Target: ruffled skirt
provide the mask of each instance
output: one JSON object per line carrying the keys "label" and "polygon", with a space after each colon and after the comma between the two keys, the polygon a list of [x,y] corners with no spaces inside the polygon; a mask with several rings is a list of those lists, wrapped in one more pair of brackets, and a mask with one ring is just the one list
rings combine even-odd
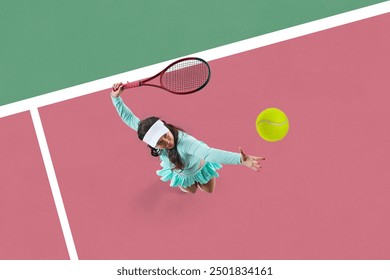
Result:
{"label": "ruffled skirt", "polygon": [[218,169],[222,168],[222,165],[217,163],[205,162],[203,166],[193,175],[186,175],[179,173],[173,171],[167,166],[160,170],[156,171],[157,175],[161,176],[161,180],[165,182],[170,181],[170,187],[189,187],[197,182],[201,184],[205,184],[210,181],[214,177],[219,177],[219,174],[217,172]]}

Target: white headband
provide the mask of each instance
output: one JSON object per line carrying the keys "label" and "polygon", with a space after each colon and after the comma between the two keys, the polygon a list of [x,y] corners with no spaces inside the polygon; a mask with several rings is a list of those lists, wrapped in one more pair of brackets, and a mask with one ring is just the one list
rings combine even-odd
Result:
{"label": "white headband", "polygon": [[164,124],[161,120],[157,120],[150,128],[145,135],[143,139],[143,141],[154,148],[161,137],[162,136],[170,130],[164,125]]}

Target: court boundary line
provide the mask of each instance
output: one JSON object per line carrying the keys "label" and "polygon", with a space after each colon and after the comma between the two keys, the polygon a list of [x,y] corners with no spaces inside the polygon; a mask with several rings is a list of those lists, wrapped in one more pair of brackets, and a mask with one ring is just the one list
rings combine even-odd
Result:
{"label": "court boundary line", "polygon": [[240,41],[203,51],[187,55],[170,60],[147,66],[119,74],[74,86],[44,94],[34,97],[0,106],[0,118],[23,112],[28,111],[32,108],[38,108],[79,97],[106,89],[118,81],[136,81],[153,75],[177,59],[190,56],[197,56],[201,57],[207,61],[210,61],[262,47],[322,31],[384,14],[390,13],[390,1],[380,3],[350,11],[321,19],[298,25]]}
{"label": "court boundary line", "polygon": [[78,260],[78,257],[70,226],[67,216],[61,193],[53,164],[48,146],[43,127],[38,108],[31,108],[30,112],[35,130],[44,164],[49,182],[57,212],[62,230],[64,237],[70,260]]}

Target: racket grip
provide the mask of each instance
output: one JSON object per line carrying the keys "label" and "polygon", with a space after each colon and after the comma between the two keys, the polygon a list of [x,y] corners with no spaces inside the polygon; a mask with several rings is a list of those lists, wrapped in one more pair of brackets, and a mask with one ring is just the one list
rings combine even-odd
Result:
{"label": "racket grip", "polygon": [[129,82],[123,85],[123,88],[126,89],[137,87],[141,86],[141,85],[140,81],[135,81],[133,82]]}

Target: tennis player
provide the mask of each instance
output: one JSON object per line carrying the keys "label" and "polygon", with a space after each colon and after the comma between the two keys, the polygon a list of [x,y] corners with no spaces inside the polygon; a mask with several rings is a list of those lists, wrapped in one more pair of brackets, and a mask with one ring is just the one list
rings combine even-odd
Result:
{"label": "tennis player", "polygon": [[151,155],[155,157],[160,157],[162,169],[156,172],[164,182],[170,181],[170,187],[178,187],[184,192],[195,194],[198,189],[212,194],[216,185],[216,178],[219,177],[217,170],[223,167],[221,164],[228,164],[243,165],[257,172],[261,169],[260,161],[266,159],[263,157],[247,156],[239,147],[240,153],[235,153],[227,151],[211,148],[204,143],[196,139],[179,128],[155,117],[150,117],[140,121],[123,102],[120,96],[124,89],[122,83],[114,84],[111,94],[112,101],[117,111],[123,122],[138,133],[138,138],[146,143],[151,150]]}

